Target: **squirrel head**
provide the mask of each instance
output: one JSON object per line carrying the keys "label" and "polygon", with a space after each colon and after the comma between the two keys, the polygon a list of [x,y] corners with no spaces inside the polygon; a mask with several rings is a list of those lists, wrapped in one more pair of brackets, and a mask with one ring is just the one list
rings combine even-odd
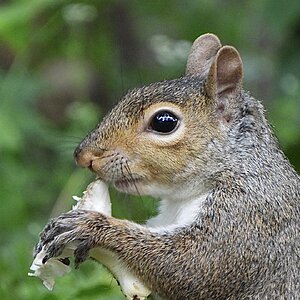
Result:
{"label": "squirrel head", "polygon": [[222,46],[218,38],[212,34],[206,34],[199,37],[193,44],[187,63],[186,74],[182,78],[154,83],[128,92],[95,129],[79,144],[74,153],[75,160],[79,166],[88,167],[93,171],[103,180],[114,185],[117,189],[129,193],[146,194],[159,197],[171,197],[175,199],[182,194],[187,198],[194,197],[199,190],[209,186],[210,174],[217,171],[219,163],[216,144],[226,139],[226,134],[234,120],[233,108],[240,98],[243,72],[242,61],[236,49],[229,46]]}

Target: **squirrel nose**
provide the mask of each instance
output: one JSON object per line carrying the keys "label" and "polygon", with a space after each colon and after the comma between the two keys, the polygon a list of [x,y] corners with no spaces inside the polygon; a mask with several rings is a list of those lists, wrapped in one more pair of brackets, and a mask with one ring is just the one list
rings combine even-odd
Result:
{"label": "squirrel nose", "polygon": [[82,149],[79,147],[77,147],[74,152],[74,158],[77,165],[81,167],[90,167],[92,166],[92,162],[97,158],[99,158],[100,157],[96,155],[90,150]]}

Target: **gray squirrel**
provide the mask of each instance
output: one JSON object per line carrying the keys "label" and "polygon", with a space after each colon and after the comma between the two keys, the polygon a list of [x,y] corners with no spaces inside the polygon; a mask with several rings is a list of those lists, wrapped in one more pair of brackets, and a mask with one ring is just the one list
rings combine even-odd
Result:
{"label": "gray squirrel", "polygon": [[158,215],[148,221],[146,226],[107,216],[94,211],[76,210],[63,214],[49,223],[41,234],[38,248],[44,246],[47,252],[44,263],[52,257],[57,257],[68,243],[76,241],[78,245],[74,253],[76,266],[88,258],[89,249],[101,247],[112,252],[155,294],[164,299],[239,299],[300,299],[300,178],[280,149],[270,127],[265,118],[262,104],[242,89],[243,69],[241,58],[236,49],[230,46],[222,46],[218,38],[212,34],[201,35],[194,43],[187,61],[186,73],[182,78],[154,83],[128,92],[96,128],[88,134],[75,150],[74,157],[79,166],[90,168],[102,180],[129,194],[150,195],[161,199]]}

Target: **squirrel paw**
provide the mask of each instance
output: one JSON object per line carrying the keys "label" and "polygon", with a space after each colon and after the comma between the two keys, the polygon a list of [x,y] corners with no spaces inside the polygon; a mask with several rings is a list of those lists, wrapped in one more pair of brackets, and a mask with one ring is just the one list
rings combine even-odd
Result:
{"label": "squirrel paw", "polygon": [[101,225],[105,225],[106,217],[100,213],[96,212],[81,210],[73,210],[51,220],[45,227],[40,236],[40,240],[36,247],[36,255],[42,247],[45,246],[46,255],[43,260],[43,265],[51,258],[60,256],[60,255],[66,246],[71,244],[75,245],[74,258],[75,256],[75,268],[77,266],[88,258],[90,249],[96,247],[98,243],[94,238],[96,236],[95,233],[101,231]]}

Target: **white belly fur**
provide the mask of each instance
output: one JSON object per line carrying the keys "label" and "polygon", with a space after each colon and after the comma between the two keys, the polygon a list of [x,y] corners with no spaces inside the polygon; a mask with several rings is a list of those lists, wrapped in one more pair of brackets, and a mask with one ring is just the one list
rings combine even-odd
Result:
{"label": "white belly fur", "polygon": [[[145,226],[153,232],[170,232],[177,228],[186,226],[192,223],[198,214],[202,204],[208,194],[204,194],[196,198],[181,201],[167,200],[163,200],[160,202],[159,213],[156,217],[149,219]],[[118,258],[116,254],[108,250],[99,248],[91,249],[90,256],[108,268],[108,269],[115,277],[119,283],[122,290],[127,299],[133,299],[136,295],[140,300],[147,298],[151,292]],[[94,195],[90,195],[82,198],[89,198],[88,201],[92,200],[99,204],[99,199],[101,199],[102,204],[105,209],[97,207],[97,211],[110,215],[111,215],[110,204],[110,200],[107,188],[103,183],[97,185],[103,190],[98,192]],[[93,194],[94,186],[91,190],[91,194]],[[89,207],[88,209],[93,209],[93,207]],[[84,200],[80,203],[83,204]]]}

